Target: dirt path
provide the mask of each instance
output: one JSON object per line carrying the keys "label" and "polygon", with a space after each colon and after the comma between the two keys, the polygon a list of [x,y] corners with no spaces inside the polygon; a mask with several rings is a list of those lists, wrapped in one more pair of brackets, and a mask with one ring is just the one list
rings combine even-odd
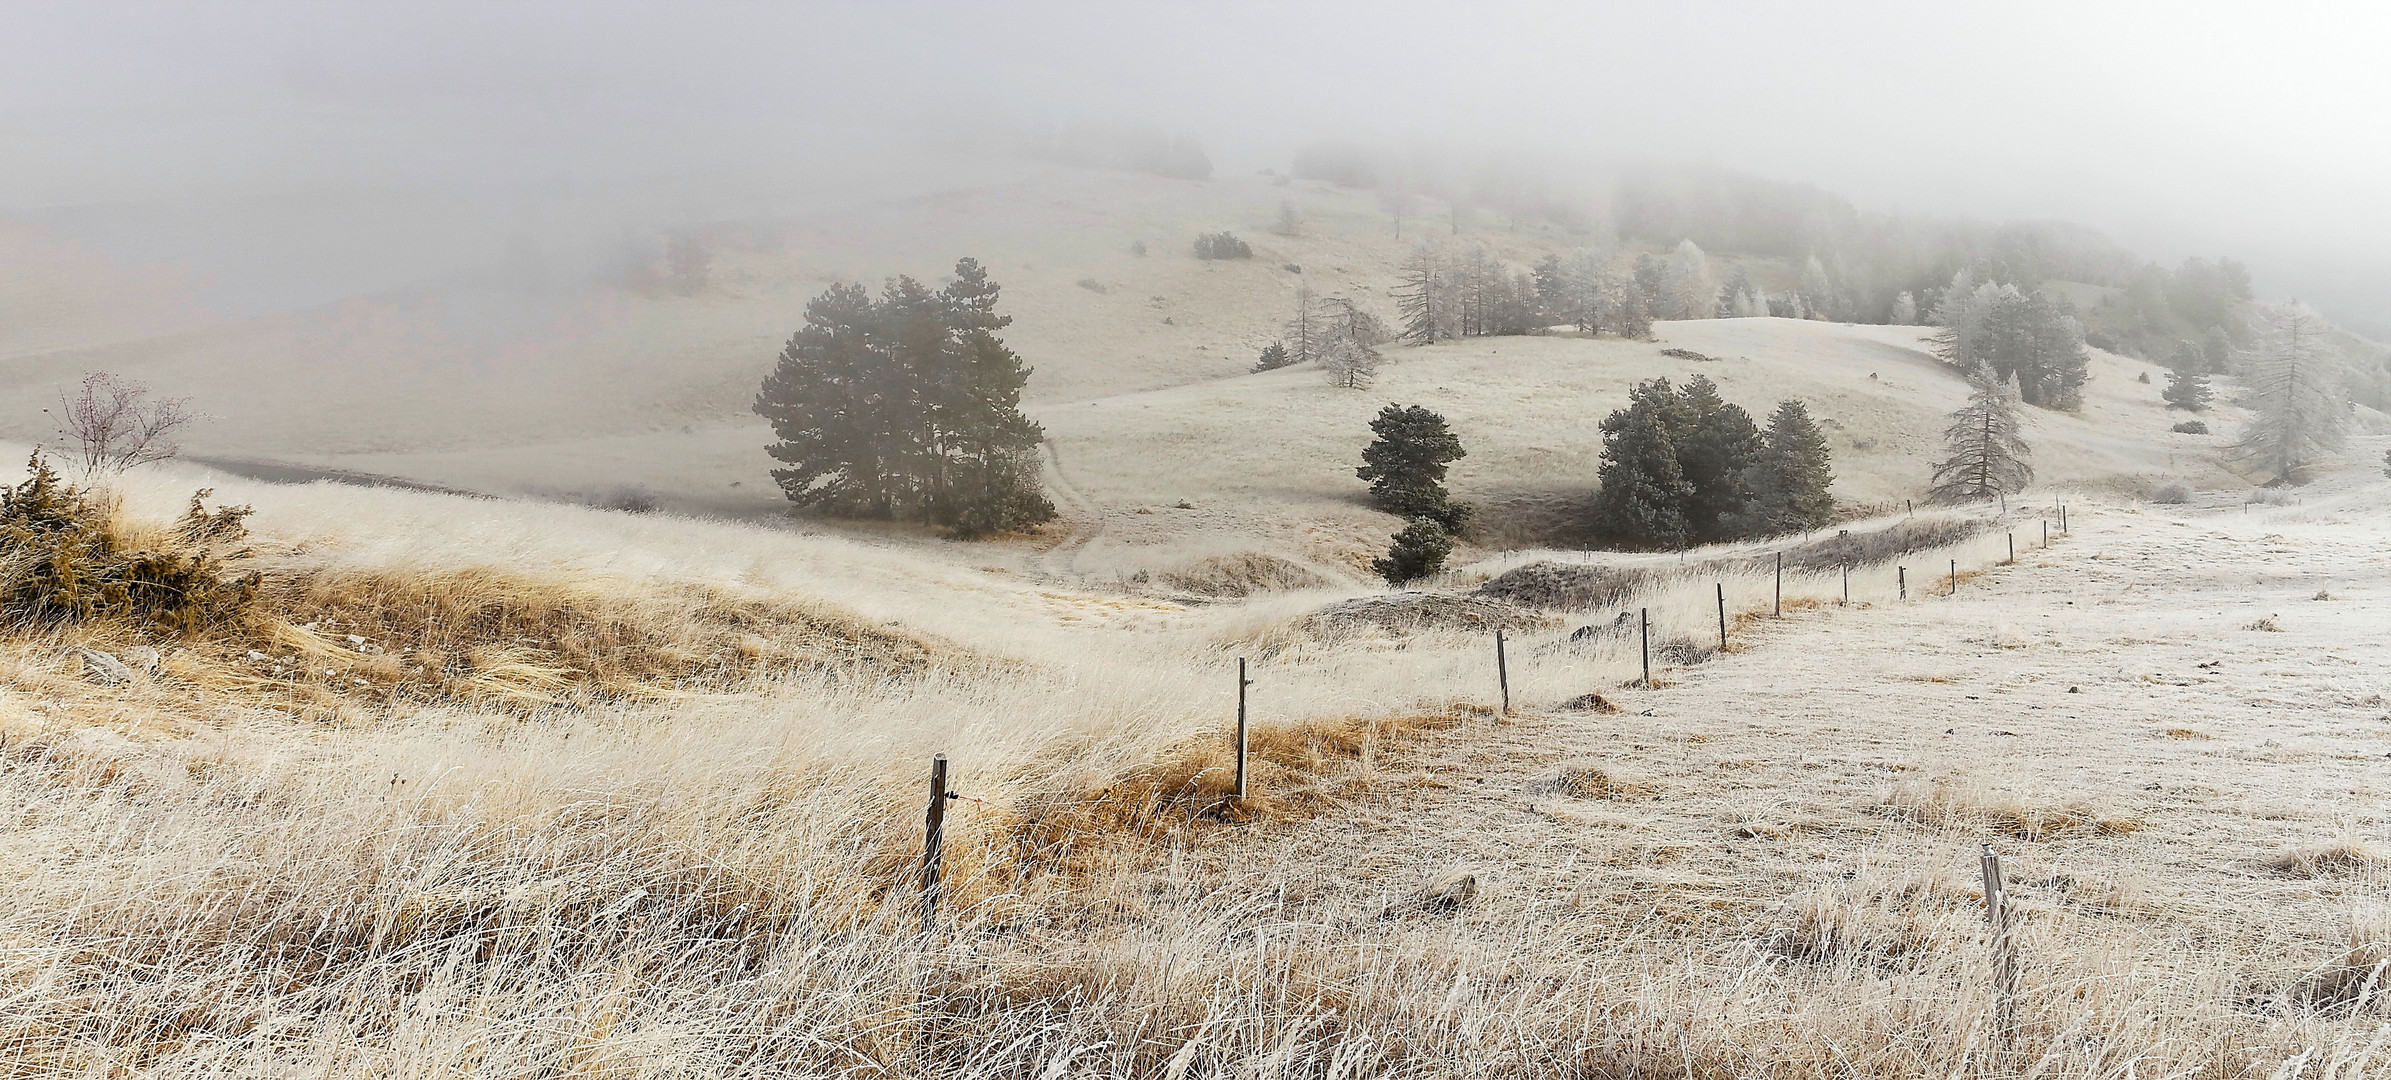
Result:
{"label": "dirt path", "polygon": [[1051,439],[1040,444],[1046,467],[1047,490],[1052,494],[1062,524],[1069,530],[1062,540],[1034,556],[1033,569],[1048,578],[1059,581],[1074,581],[1078,575],[1074,565],[1077,555],[1103,532],[1103,511],[1095,502],[1081,493],[1066,474],[1058,450]]}

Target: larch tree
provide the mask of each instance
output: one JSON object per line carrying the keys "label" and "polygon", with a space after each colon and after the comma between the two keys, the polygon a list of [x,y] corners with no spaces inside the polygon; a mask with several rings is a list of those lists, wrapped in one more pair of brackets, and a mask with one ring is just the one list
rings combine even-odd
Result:
{"label": "larch tree", "polygon": [[1450,462],[1466,456],[1466,452],[1441,415],[1422,406],[1388,405],[1369,424],[1376,438],[1363,450],[1364,464],[1356,470],[1357,477],[1370,482],[1373,505],[1384,511],[1405,518],[1427,517],[1436,520],[1449,531],[1460,531],[1470,515],[1468,506],[1454,502],[1443,484]]}
{"label": "larch tree", "polygon": [[1384,358],[1375,348],[1393,338],[1379,318],[1346,297],[1331,297],[1319,303],[1318,364],[1331,385],[1349,389],[1365,389],[1372,384]]}
{"label": "larch tree", "polygon": [[1400,339],[1419,345],[1432,345],[1439,339],[1453,336],[1446,324],[1451,320],[1447,302],[1448,282],[1441,255],[1431,244],[1421,243],[1399,271],[1399,282],[1394,291],[1401,326]]}
{"label": "larch tree", "polygon": [[2242,365],[2253,414],[2233,448],[2238,456],[2274,474],[2274,483],[2291,483],[2299,469],[2344,446],[2350,405],[2329,374],[2325,352],[2325,323],[2312,309],[2295,301],[2265,311],[2265,333],[2258,349]]}
{"label": "larch tree", "polygon": [[1288,364],[1301,364],[1319,359],[1322,343],[1326,335],[1317,294],[1307,285],[1299,285],[1295,296],[1296,306],[1294,315],[1286,324],[1283,339]]}
{"label": "larch tree", "polygon": [[1972,393],[1967,403],[1952,415],[1952,423],[1946,430],[1947,456],[1935,465],[1928,494],[1931,500],[1948,503],[1989,501],[2020,492],[2031,483],[2030,450],[2021,437],[2014,377],[2005,382],[1981,364],[1971,376]]}
{"label": "larch tree", "polygon": [[1667,308],[1672,317],[1683,319],[1706,319],[1715,317],[1720,285],[1709,267],[1707,255],[1690,239],[1685,239],[1675,248],[1668,261],[1666,282]]}
{"label": "larch tree", "polygon": [[1835,505],[1830,491],[1833,480],[1830,447],[1801,400],[1786,400],[1772,414],[1747,481],[1752,497],[1748,532],[1774,534],[1819,528],[1834,520]]}

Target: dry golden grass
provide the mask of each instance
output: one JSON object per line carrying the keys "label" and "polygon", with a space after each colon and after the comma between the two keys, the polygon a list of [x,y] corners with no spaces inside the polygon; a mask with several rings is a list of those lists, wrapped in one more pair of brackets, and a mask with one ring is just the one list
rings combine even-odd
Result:
{"label": "dry golden grass", "polygon": [[1928,782],[1907,782],[1897,787],[1880,805],[1882,811],[1924,827],[1964,833],[1997,835],[2032,841],[2048,840],[2064,835],[2122,836],[2138,830],[2144,823],[2133,816],[2108,813],[2089,801],[2078,799],[2044,799],[1993,787],[1969,778],[1945,776]]}
{"label": "dry golden grass", "polygon": [[2288,849],[2269,861],[2270,869],[2286,875],[2302,878],[2318,878],[2350,875],[2374,869],[2386,861],[2382,853],[2372,845],[2353,838],[2343,838],[2327,842],[2304,844]]}

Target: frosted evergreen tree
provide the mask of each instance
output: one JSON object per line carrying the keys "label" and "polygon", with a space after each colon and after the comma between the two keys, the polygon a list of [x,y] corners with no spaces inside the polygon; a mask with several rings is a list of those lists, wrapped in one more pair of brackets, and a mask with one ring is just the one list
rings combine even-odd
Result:
{"label": "frosted evergreen tree", "polygon": [[1918,308],[1912,293],[1906,290],[1899,293],[1895,300],[1889,315],[1889,323],[1893,325],[1916,325],[1919,317]]}
{"label": "frosted evergreen tree", "polygon": [[2214,396],[2206,375],[2199,370],[2173,366],[2169,370],[2167,384],[2161,395],[2169,407],[2195,412],[2204,411]]}
{"label": "frosted evergreen tree", "polygon": [[2330,375],[2323,350],[2325,325],[2314,311],[2296,301],[2265,312],[2265,335],[2259,348],[2243,362],[2244,380],[2250,388],[2253,414],[2233,449],[2239,456],[2273,473],[2276,484],[2292,482],[2295,471],[2344,446],[2349,404]]}
{"label": "frosted evergreen tree", "polygon": [[1835,505],[1830,490],[1833,480],[1830,447],[1801,400],[1781,401],[1760,438],[1760,448],[1746,478],[1752,501],[1748,532],[1774,534],[1819,528],[1834,520]]}
{"label": "frosted evergreen tree", "polygon": [[1401,328],[1399,338],[1420,345],[1431,345],[1441,338],[1453,336],[1446,324],[1451,320],[1447,302],[1448,281],[1441,256],[1432,245],[1424,243],[1416,248],[1412,256],[1400,270],[1399,282],[1394,291]]}
{"label": "frosted evergreen tree", "polygon": [[1826,319],[1840,306],[1838,293],[1823,264],[1814,253],[1806,261],[1801,274],[1799,289],[1810,319]]}
{"label": "frosted evergreen tree", "polygon": [[1286,325],[1283,337],[1286,364],[1298,364],[1318,360],[1325,331],[1325,324],[1320,311],[1317,295],[1309,286],[1298,285],[1295,314]]}
{"label": "frosted evergreen tree", "polygon": [[1948,456],[1935,465],[1928,498],[1947,503],[1988,501],[2021,491],[2032,482],[2033,473],[2028,461],[2031,452],[2021,437],[2017,406],[2019,397],[2014,378],[2005,383],[1986,366],[1979,365],[1971,375],[1972,393],[1967,403],[1953,415],[1945,434]]}

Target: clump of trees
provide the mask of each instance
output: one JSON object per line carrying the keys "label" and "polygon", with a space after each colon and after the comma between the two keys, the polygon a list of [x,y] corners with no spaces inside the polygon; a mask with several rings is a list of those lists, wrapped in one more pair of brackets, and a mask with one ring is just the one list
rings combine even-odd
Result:
{"label": "clump of trees", "polygon": [[1253,253],[1249,245],[1231,232],[1224,231],[1218,233],[1200,234],[1194,243],[1194,255],[1201,260],[1251,259]]}
{"label": "clump of trees", "polygon": [[1406,518],[1429,518],[1453,533],[1464,528],[1470,516],[1470,506],[1452,500],[1443,482],[1451,462],[1467,455],[1464,448],[1441,415],[1420,405],[1404,406],[1389,403],[1369,424],[1375,437],[1363,452],[1364,464],[1355,471],[1358,478],[1370,482],[1372,502],[1380,510]]}
{"label": "clump of trees", "polygon": [[2033,472],[2028,462],[2031,452],[2022,438],[2016,406],[2020,396],[2015,375],[2004,380],[1982,364],[1971,375],[1972,393],[1967,403],[1951,417],[1953,422],[1946,430],[1947,455],[1936,463],[1928,495],[1931,500],[1948,503],[1990,501],[2020,492],[2032,482]]}
{"label": "clump of trees", "polygon": [[1395,338],[1383,321],[1349,297],[1322,297],[1304,285],[1297,291],[1296,310],[1283,329],[1283,337],[1265,347],[1256,371],[1315,361],[1331,385],[1360,390],[1370,385],[1385,359],[1377,348]]}
{"label": "clump of trees", "polygon": [[1593,522],[1595,533],[1617,546],[1668,548],[1816,527],[1833,520],[1831,457],[1827,443],[1798,400],[1780,403],[1765,438],[1743,408],[1724,401],[1708,378],[1695,375],[1681,390],[1663,377],[1633,387],[1628,405],[1603,419],[1604,446]]}
{"label": "clump of trees", "polygon": [[2073,410],[2081,407],[2083,386],[2089,377],[2083,330],[2069,303],[2044,292],[2027,293],[2013,286],[1978,280],[1973,270],[1963,269],[1954,277],[1934,318],[1940,328],[1931,339],[1938,358],[1965,373],[1987,366],[1999,380],[2015,379],[2023,402],[2047,408]]}
{"label": "clump of trees", "polygon": [[2266,310],[2263,343],[2243,364],[2253,414],[2233,448],[2237,455],[2274,474],[2275,483],[2292,483],[2296,470],[2344,446],[2349,399],[2331,376],[2324,348],[2326,327],[2315,311],[2295,302]]}
{"label": "clump of trees", "polygon": [[753,405],[780,438],[767,451],[786,466],[771,473],[791,502],[847,516],[918,520],[969,537],[1033,527],[1057,516],[1042,492],[1036,449],[1044,434],[1017,407],[1031,369],[996,334],[1012,320],[996,312],[999,289],[975,259],[959,260],[951,283],[936,292],[906,275],[890,280],[876,299],[860,284],[835,285],[808,303],[803,327],[788,342]]}

